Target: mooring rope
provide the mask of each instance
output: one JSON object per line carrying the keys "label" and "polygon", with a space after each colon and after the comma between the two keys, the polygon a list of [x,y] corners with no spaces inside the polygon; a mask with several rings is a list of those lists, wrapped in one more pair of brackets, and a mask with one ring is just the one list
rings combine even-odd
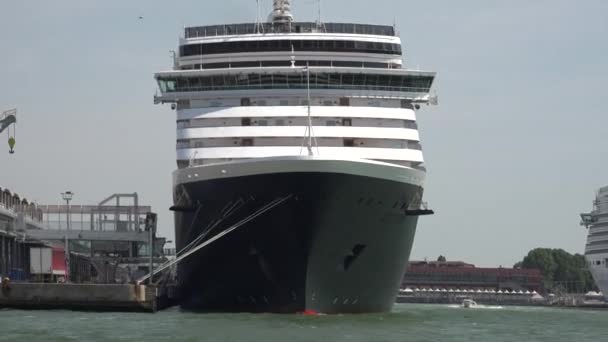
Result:
{"label": "mooring rope", "polygon": [[268,211],[283,203],[292,197],[292,195],[288,195],[284,197],[276,199],[272,201],[255,212],[239,222],[188,251],[181,256],[143,277],[137,281],[138,286],[146,280],[176,264],[194,253],[216,241],[249,222]]}

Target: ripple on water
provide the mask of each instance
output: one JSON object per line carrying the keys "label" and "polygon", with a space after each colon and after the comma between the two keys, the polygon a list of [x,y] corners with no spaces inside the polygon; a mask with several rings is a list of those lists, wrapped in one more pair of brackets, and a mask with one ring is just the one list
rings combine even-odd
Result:
{"label": "ripple on water", "polygon": [[483,307],[467,310],[456,306],[400,304],[391,313],[379,314],[310,316],[297,315],[249,314],[195,314],[173,309],[155,314],[119,313],[83,313],[64,311],[32,311],[0,310],[0,341],[32,340],[57,341],[226,341],[286,341],[290,342],[305,341],[482,341],[602,341],[605,337],[605,323],[608,319],[608,311],[592,311],[529,307]]}

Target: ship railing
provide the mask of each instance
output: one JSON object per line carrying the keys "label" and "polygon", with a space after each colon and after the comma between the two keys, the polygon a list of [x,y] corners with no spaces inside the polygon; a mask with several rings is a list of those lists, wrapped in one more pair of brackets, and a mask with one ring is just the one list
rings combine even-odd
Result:
{"label": "ship railing", "polygon": [[608,232],[608,224],[607,226],[601,227],[593,227],[593,233],[601,233]]}
{"label": "ship railing", "polygon": [[[194,86],[174,88],[167,87],[165,92],[169,93],[176,92],[193,92],[216,91],[241,90],[261,90],[266,89],[270,90],[293,89],[307,89],[307,84],[297,84],[280,84],[258,85],[237,85],[215,86]],[[310,89],[326,89],[349,90],[372,91],[384,91],[410,93],[419,93],[426,94],[430,92],[430,88],[408,87],[376,86],[368,86],[352,85],[338,84],[334,85],[330,84],[327,85],[311,84]]]}
{"label": "ship railing", "polygon": [[598,242],[605,242],[605,246],[608,246],[608,237],[606,236],[589,236],[587,239],[587,243]]}
{"label": "ship railing", "polygon": [[190,27],[185,29],[185,39],[211,37],[256,34],[281,33],[325,33],[348,34],[370,35],[383,36],[395,36],[397,31],[391,26],[345,23],[323,23],[304,22],[300,23],[283,24],[271,23],[251,23]]}
{"label": "ship railing", "polygon": [[[92,222],[88,220],[70,220],[69,226],[69,230],[74,231],[92,231],[115,232],[122,232],[143,231],[143,224],[137,224],[133,228],[133,222],[123,221],[124,220],[118,221],[118,226],[114,220],[109,220],[100,222],[95,219]],[[45,227],[47,230],[60,231],[64,231],[68,230],[68,225],[65,219],[63,220],[44,220]]]}
{"label": "ship railing", "polygon": [[586,246],[585,253],[596,251],[602,250],[600,251],[607,250],[608,252],[608,246],[606,245],[597,245],[593,246]]}

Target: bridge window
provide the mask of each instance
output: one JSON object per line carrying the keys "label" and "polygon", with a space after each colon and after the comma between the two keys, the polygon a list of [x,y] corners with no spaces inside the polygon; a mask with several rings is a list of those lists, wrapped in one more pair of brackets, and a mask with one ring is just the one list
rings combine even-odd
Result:
{"label": "bridge window", "polygon": [[[161,78],[157,81],[162,92],[211,91],[218,90],[274,89],[279,88],[306,89],[308,85],[306,78],[299,75],[263,74],[253,74],[238,75],[181,77],[176,80],[171,78]],[[433,82],[434,76],[416,75],[398,75],[388,76],[368,74],[346,74],[321,72],[311,74],[310,87],[316,89],[353,89],[381,91],[428,92]],[[401,108],[413,108],[411,102],[403,101]],[[257,101],[259,106],[265,105],[265,101]]]}
{"label": "bridge window", "polygon": [[401,54],[402,52],[400,44],[359,41],[331,40],[259,40],[257,41],[243,41],[212,43],[194,44],[185,45],[180,47],[180,56],[184,57],[198,55],[251,52],[274,51],[291,51],[292,45],[296,50],[303,51],[349,52],[362,53],[393,54]]}

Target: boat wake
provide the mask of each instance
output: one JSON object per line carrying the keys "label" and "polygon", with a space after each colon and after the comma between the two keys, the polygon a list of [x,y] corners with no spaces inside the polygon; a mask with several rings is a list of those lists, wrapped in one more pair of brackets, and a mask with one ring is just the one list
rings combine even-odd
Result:
{"label": "boat wake", "polygon": [[[477,304],[477,305],[466,308],[467,309],[480,309],[493,310],[504,309],[504,307],[503,306],[495,305],[485,305]],[[454,304],[452,305],[448,305],[449,308],[452,308],[465,309],[462,305]]]}

